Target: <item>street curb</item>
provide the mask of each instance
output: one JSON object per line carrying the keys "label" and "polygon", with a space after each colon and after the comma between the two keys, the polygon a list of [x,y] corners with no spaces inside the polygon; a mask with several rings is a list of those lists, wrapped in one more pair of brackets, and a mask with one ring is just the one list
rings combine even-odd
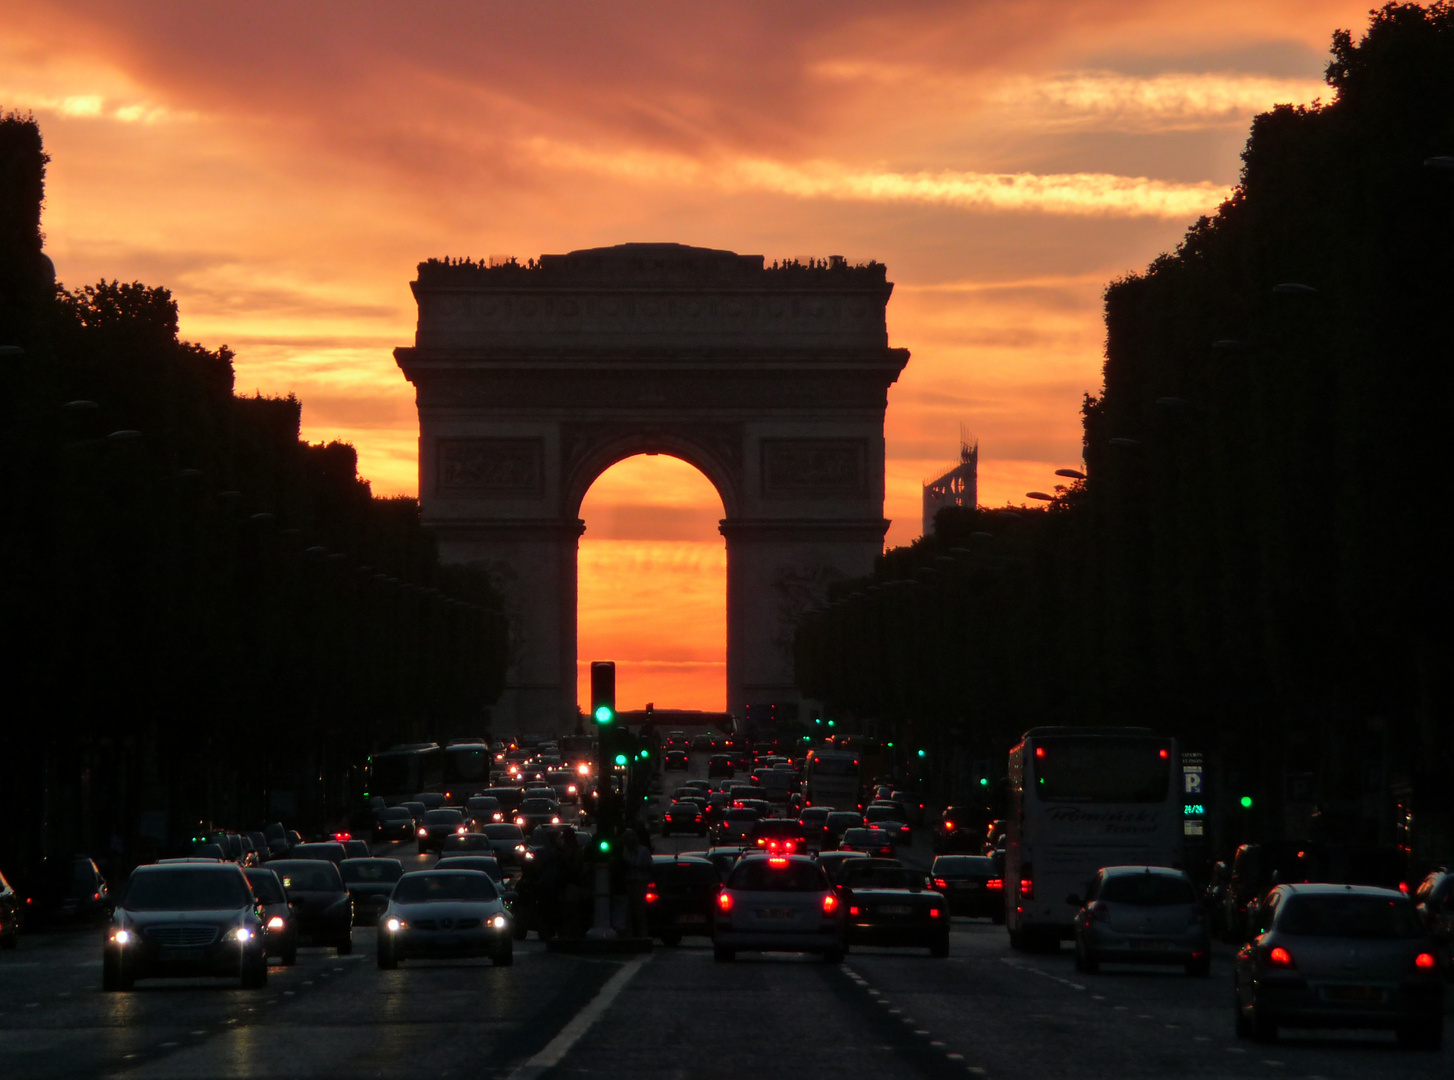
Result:
{"label": "street curb", "polygon": [[653,947],[652,938],[593,939],[587,938],[567,939],[553,938],[545,943],[548,952],[572,955],[586,955],[593,956],[650,953]]}

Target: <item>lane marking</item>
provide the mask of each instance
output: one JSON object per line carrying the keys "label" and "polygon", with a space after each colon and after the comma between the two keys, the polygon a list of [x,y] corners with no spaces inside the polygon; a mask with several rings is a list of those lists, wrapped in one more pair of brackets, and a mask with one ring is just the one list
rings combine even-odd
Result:
{"label": "lane marking", "polygon": [[628,962],[609,979],[593,999],[539,1052],[509,1073],[506,1080],[533,1080],[556,1066],[614,1002],[644,965],[651,960],[653,953]]}

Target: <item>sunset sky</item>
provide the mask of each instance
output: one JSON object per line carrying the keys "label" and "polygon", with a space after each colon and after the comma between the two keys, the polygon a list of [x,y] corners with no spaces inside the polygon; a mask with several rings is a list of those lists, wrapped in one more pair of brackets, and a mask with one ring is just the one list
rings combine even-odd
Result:
{"label": "sunset sky", "polygon": [[[981,441],[980,501],[1016,502],[1079,459],[1079,401],[1100,382],[1100,295],[1109,279],[1142,268],[1230,190],[1251,116],[1275,103],[1331,96],[1321,77],[1333,29],[1365,26],[1368,0],[1072,0],[969,2],[502,3],[213,5],[0,0],[0,108],[35,113],[51,155],[44,231],[61,280],[73,287],[107,277],[170,286],[180,303],[184,337],[237,350],[237,390],[299,394],[306,438],[350,440],[376,493],[416,492],[416,423],[412,394],[390,352],[413,339],[413,267],[426,256],[536,255],[628,241],[675,241],[782,258],[835,255],[885,262],[896,287],[888,309],[891,342],[914,355],[890,396],[887,418],[889,544],[918,535],[920,482],[956,455],[960,424]],[[723,707],[724,573],[720,502],[707,480],[672,458],[636,458],[610,469],[587,497],[581,557],[581,657],[621,661],[621,706]]]}

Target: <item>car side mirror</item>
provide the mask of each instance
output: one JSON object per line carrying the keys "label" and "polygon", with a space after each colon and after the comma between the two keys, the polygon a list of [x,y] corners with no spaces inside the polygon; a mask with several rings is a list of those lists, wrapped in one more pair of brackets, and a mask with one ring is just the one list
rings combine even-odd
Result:
{"label": "car side mirror", "polygon": [[1066,904],[1074,906],[1080,907],[1083,901],[1078,894],[1069,894],[1066,899]]}

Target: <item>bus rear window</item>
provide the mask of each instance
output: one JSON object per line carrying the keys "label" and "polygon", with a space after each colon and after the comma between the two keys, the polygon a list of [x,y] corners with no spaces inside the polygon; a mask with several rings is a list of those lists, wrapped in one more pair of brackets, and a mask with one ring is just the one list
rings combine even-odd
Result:
{"label": "bus rear window", "polygon": [[1036,740],[1033,753],[1027,752],[1028,776],[1038,797],[1043,801],[1090,803],[1157,803],[1167,801],[1172,763],[1163,740],[1068,736]]}

